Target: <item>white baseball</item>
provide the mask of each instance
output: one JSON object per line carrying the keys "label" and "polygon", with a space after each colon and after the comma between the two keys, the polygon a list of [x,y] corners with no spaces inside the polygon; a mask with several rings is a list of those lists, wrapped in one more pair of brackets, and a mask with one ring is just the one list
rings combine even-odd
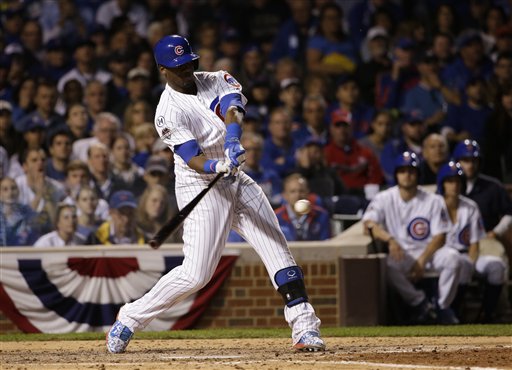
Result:
{"label": "white baseball", "polygon": [[311,209],[311,205],[309,200],[303,199],[301,199],[294,203],[294,210],[299,214],[305,214],[309,213]]}

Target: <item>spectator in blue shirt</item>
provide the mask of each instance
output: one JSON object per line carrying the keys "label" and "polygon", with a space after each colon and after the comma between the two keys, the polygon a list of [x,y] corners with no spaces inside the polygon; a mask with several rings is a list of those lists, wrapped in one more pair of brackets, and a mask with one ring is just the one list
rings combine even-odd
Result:
{"label": "spectator in blue shirt", "polygon": [[328,131],[326,121],[327,104],[324,98],[320,95],[307,95],[303,101],[303,118],[304,124],[300,129],[293,132],[294,139],[300,147],[308,140],[313,139],[318,141],[322,144],[326,144],[328,140]]}
{"label": "spectator in blue shirt", "polygon": [[307,181],[301,174],[291,174],[285,179],[283,193],[284,202],[282,206],[275,211],[281,228],[285,236],[288,241],[300,241],[323,240],[330,238],[330,221],[328,212],[320,206],[311,202],[309,211],[302,213],[296,212],[294,208],[295,203],[299,200],[308,198],[309,192]]}

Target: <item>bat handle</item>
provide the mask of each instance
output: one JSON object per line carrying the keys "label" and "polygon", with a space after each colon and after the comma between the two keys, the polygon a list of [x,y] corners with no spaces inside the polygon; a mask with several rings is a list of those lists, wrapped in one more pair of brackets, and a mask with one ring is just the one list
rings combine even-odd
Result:
{"label": "bat handle", "polygon": [[155,239],[151,239],[148,243],[153,249],[158,249],[161,245],[162,244]]}

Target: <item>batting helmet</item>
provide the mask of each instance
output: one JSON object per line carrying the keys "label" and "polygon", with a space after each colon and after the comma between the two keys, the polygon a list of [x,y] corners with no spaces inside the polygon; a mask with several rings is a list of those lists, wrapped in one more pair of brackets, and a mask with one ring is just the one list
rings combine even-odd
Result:
{"label": "batting helmet", "polygon": [[462,158],[480,158],[481,154],[480,147],[476,140],[472,140],[467,139],[459,143],[458,143],[453,152],[452,156],[455,161],[459,161]]}
{"label": "batting helmet", "polygon": [[193,53],[190,45],[187,39],[178,35],[167,35],[160,39],[155,45],[153,49],[155,58],[157,65],[169,68],[173,68],[178,67],[191,61],[196,61],[199,59],[199,55]]}
{"label": "batting helmet", "polygon": [[419,173],[419,159],[417,155],[413,152],[405,151],[396,157],[394,164],[394,171],[395,183],[397,183],[396,176],[397,171],[399,168],[406,167],[410,167],[415,168]]}
{"label": "batting helmet", "polygon": [[458,177],[462,180],[464,176],[463,170],[458,162],[450,161],[450,162],[442,166],[439,171],[437,175],[437,193],[444,195],[444,191],[443,184],[446,179],[454,177]]}

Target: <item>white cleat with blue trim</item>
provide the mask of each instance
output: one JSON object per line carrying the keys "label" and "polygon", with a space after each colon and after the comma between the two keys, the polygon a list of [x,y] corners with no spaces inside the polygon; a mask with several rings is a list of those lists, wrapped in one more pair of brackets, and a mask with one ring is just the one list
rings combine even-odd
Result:
{"label": "white cleat with blue trim", "polygon": [[107,332],[106,339],[106,344],[107,348],[110,353],[124,353],[133,335],[133,333],[128,327],[124,325],[118,320],[116,320],[111,329]]}

